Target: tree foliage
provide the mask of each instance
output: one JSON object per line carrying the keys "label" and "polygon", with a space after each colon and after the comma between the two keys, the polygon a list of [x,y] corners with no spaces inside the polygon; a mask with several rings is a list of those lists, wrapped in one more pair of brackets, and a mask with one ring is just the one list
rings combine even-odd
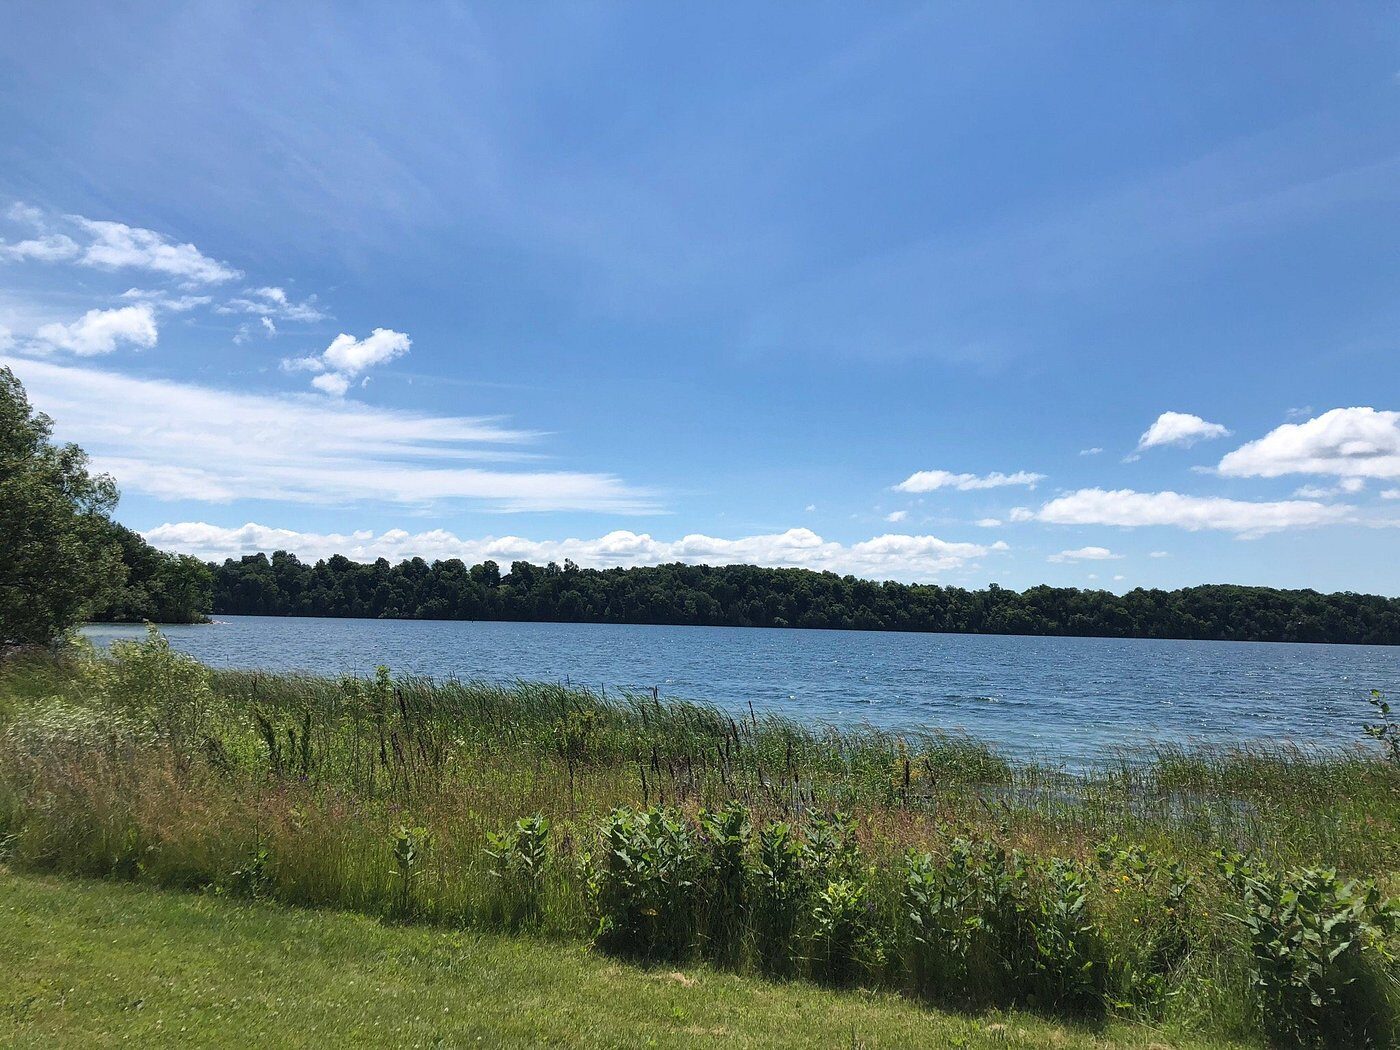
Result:
{"label": "tree foliage", "polygon": [[9,368],[0,368],[0,646],[49,644],[83,618],[187,623],[205,620],[212,598],[212,572],[200,559],[156,551],[135,532],[110,519],[119,495],[112,478],[89,471],[87,455],[78,445],[56,443],[52,438],[53,420],[32,409],[21,383]]}
{"label": "tree foliage", "polygon": [[209,566],[198,558],[161,551],[151,546],[136,532],[116,522],[110,522],[110,531],[127,571],[125,583],[113,589],[106,603],[90,611],[89,618],[96,621],[117,622],[195,623],[205,622],[212,603],[213,573]]}
{"label": "tree foliage", "polygon": [[285,551],[227,560],[215,569],[214,609],[231,614],[713,625],[1090,636],[1400,644],[1400,599],[1370,595],[1211,584],[1172,591],[1137,589],[1120,596],[1106,591],[1038,586],[1019,592],[994,585],[982,590],[919,584],[881,583],[832,573],[738,565],[715,567],[677,564],[625,569],[582,569],[569,562],[541,566],[516,561],[504,575],[494,561],[468,567],[461,560],[358,563],[339,555],[309,565]]}
{"label": "tree foliage", "polygon": [[89,472],[87,455],[77,445],[54,443],[51,418],[33,411],[21,384],[9,368],[0,368],[0,555],[0,645],[50,643],[94,605],[103,602],[126,579],[120,549],[111,536],[109,513],[118,501],[117,489],[109,476]]}

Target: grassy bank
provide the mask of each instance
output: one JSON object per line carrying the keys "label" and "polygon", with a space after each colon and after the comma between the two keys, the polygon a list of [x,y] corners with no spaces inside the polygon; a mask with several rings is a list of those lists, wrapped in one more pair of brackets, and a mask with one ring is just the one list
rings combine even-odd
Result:
{"label": "grassy bank", "polygon": [[547,686],[318,679],[209,672],[157,642],[120,647],[113,661],[82,655],[9,664],[0,674],[0,848],[15,868],[122,878],[225,895],[337,908],[431,926],[522,932],[667,967],[702,962],[730,971],[889,991],[972,1014],[1014,1007],[1094,1025],[1132,1022],[1180,1039],[1185,1032],[1256,1043],[1389,1046],[1395,1040],[1397,913],[1387,902],[1400,871],[1400,768],[1379,750],[1176,752],[1110,763],[1079,777],[1011,762],[966,738],[821,731],[779,719],[733,718],[706,707]]}
{"label": "grassy bank", "polygon": [[[1138,1026],[1068,1027],[1021,1014],[968,1017],[935,1012],[888,993],[842,992],[803,983],[778,984],[703,967],[646,969],[618,964],[576,943],[545,942],[531,937],[387,925],[345,912],[299,910],[106,883],[17,875],[0,870],[0,1044],[13,1047],[184,1046],[422,1046],[445,1045],[625,1047],[649,1046],[858,1047],[1149,1047],[1156,1037]],[[1193,1040],[1171,1044],[1182,1048],[1225,1045]]]}

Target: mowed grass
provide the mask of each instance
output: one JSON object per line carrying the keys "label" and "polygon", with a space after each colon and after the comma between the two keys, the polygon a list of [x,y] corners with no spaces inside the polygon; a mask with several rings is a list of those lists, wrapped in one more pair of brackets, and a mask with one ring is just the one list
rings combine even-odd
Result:
{"label": "mowed grass", "polygon": [[614,962],[575,943],[390,925],[354,914],[296,909],[102,882],[21,875],[0,868],[0,1045],[17,1047],[184,1046],[301,1046],[856,1047],[1217,1047],[1231,1044],[1180,1040],[1128,1025],[1079,1030],[1017,1013],[968,1017],[934,1012],[887,993],[829,991],[806,983],[779,984],[700,968],[647,970]]}

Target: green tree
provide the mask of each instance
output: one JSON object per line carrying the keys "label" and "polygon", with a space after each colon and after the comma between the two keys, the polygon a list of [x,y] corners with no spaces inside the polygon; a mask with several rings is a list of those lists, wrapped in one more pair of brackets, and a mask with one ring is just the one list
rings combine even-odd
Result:
{"label": "green tree", "polygon": [[0,368],[0,645],[51,643],[95,605],[103,604],[124,582],[126,572],[107,517],[119,498],[114,482],[106,475],[89,473],[87,456],[77,445],[54,443],[50,418],[33,411],[20,381],[9,368]]}

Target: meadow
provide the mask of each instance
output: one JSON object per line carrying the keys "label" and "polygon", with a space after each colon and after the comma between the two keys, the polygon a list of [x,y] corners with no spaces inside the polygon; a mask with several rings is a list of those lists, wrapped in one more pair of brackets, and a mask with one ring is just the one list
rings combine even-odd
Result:
{"label": "meadow", "polygon": [[1092,1034],[1125,1025],[1172,1040],[1216,1039],[1253,1045],[1394,1046],[1397,1038],[1400,860],[1400,744],[1383,699],[1359,706],[1355,749],[1166,750],[1109,757],[1082,774],[1016,762],[962,736],[829,730],[775,717],[732,718],[707,706],[530,683],[509,686],[377,676],[334,679],[212,671],[175,652],[155,633],[104,655],[80,648],[0,664],[0,860],[15,870],[125,880],[226,898],[352,911],[397,925],[507,934],[576,946],[640,966],[693,966],[814,987],[868,989],[975,1018],[1006,1010],[1065,1020]]}

